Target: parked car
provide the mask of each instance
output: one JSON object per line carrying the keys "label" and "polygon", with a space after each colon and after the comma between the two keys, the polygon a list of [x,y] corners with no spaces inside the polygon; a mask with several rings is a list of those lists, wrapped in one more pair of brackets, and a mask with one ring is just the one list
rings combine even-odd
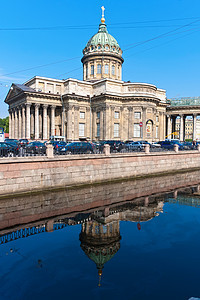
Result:
{"label": "parked car", "polygon": [[144,149],[145,145],[146,144],[139,142],[141,141],[136,141],[138,142],[133,142],[129,144],[126,144],[125,147],[127,151],[140,151]]}
{"label": "parked car", "polygon": [[110,146],[110,152],[119,152],[123,150],[124,148],[125,150],[125,146],[124,142],[120,141],[110,140],[106,140],[108,141],[104,141],[100,142],[99,151],[102,152],[103,152],[103,149],[105,144],[109,144]]}
{"label": "parked car", "polygon": [[21,147],[24,147],[28,145],[29,143],[28,139],[19,139],[19,144],[20,142]]}
{"label": "parked car", "polygon": [[68,144],[66,142],[62,141],[50,141],[50,144],[52,144],[54,148],[54,153],[59,153],[59,147],[60,149],[66,146]]}
{"label": "parked car", "polygon": [[30,142],[25,148],[26,153],[37,154],[45,154],[46,152],[46,148],[45,144],[37,141],[33,142]]}
{"label": "parked car", "polygon": [[20,148],[19,144],[18,144],[14,142],[6,142],[6,144],[9,148],[9,156],[14,156],[19,154],[19,150]]}
{"label": "parked car", "polygon": [[58,148],[58,153],[61,154],[74,154],[91,153],[96,153],[96,149],[94,145],[94,144],[87,142],[75,142],[68,144],[62,148]]}
{"label": "parked car", "polygon": [[156,142],[152,142],[150,145],[151,148],[161,148],[161,144]]}
{"label": "parked car", "polygon": [[19,144],[20,143],[19,140],[16,139],[6,138],[4,142],[7,143],[11,143],[9,142]]}
{"label": "parked car", "polygon": [[161,148],[168,150],[172,150],[174,149],[174,145],[177,144],[179,148],[179,150],[183,150],[184,149],[182,144],[177,140],[173,140],[169,141],[171,140],[165,140],[167,141],[163,141],[161,144]]}
{"label": "parked car", "polygon": [[1,157],[5,156],[9,156],[9,147],[6,143],[2,142],[0,142],[0,155]]}
{"label": "parked car", "polygon": [[186,150],[191,150],[196,148],[195,144],[194,146],[192,142],[183,142],[182,145],[183,145],[183,149]]}

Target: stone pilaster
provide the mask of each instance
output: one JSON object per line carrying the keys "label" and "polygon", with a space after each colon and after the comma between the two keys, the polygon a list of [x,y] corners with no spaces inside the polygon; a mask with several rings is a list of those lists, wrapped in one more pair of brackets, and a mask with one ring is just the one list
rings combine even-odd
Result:
{"label": "stone pilaster", "polygon": [[142,139],[145,140],[146,138],[146,123],[147,119],[146,121],[147,112],[147,108],[145,107],[143,107],[142,114],[142,121],[143,125],[141,130],[142,132]]}
{"label": "stone pilaster", "polygon": [[40,105],[39,104],[35,104],[35,139],[38,140],[39,138],[39,109]]}
{"label": "stone pilaster", "polygon": [[28,103],[26,105],[26,139],[30,139],[30,109],[31,105],[32,104]]}
{"label": "stone pilaster", "polygon": [[103,109],[101,107],[100,116],[100,140],[103,140],[104,139],[103,132],[104,117],[103,113]]}
{"label": "stone pilaster", "polygon": [[47,111],[48,105],[44,104],[43,107],[43,140],[47,140]]}
{"label": "stone pilaster", "polygon": [[133,138],[133,107],[129,106],[128,109],[128,140],[132,140]]}

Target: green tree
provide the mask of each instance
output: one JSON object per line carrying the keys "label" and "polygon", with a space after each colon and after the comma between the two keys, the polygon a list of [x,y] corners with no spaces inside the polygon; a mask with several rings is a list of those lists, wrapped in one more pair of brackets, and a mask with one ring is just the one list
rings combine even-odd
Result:
{"label": "green tree", "polygon": [[8,117],[1,119],[0,117],[0,127],[2,127],[3,128],[5,133],[9,133],[9,117]]}

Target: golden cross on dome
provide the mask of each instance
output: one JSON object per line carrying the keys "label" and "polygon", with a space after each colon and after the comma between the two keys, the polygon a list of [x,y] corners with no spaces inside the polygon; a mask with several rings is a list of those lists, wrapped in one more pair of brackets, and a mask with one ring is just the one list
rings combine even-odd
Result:
{"label": "golden cross on dome", "polygon": [[102,18],[104,18],[104,14],[105,8],[104,6],[101,7],[102,11]]}

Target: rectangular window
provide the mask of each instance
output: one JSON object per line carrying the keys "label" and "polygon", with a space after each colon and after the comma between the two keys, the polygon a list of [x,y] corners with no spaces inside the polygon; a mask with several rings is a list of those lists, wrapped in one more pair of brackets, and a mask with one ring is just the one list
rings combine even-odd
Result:
{"label": "rectangular window", "polygon": [[101,74],[102,72],[101,68],[101,64],[97,64],[97,74]]}
{"label": "rectangular window", "polygon": [[107,63],[105,66],[105,74],[108,74],[109,72],[109,67]]}
{"label": "rectangular window", "polygon": [[100,137],[100,123],[97,123],[97,137]]}
{"label": "rectangular window", "polygon": [[141,113],[139,112],[135,112],[134,115],[135,120],[136,119],[140,119],[141,117]]}
{"label": "rectangular window", "polygon": [[114,116],[115,119],[119,119],[119,112],[115,111]]}
{"label": "rectangular window", "polygon": [[97,118],[100,119],[100,112],[97,112]]}
{"label": "rectangular window", "polygon": [[47,92],[50,93],[54,93],[54,85],[49,83],[47,83]]}
{"label": "rectangular window", "polygon": [[81,112],[80,110],[80,119],[85,119],[85,112]]}
{"label": "rectangular window", "polygon": [[158,138],[158,126],[156,126],[156,138]]}
{"label": "rectangular window", "polygon": [[85,124],[83,123],[79,123],[79,135],[80,137],[84,137],[85,135]]}
{"label": "rectangular window", "polygon": [[91,75],[94,75],[94,65],[91,65]]}
{"label": "rectangular window", "polygon": [[160,121],[159,120],[158,116],[156,116],[156,122]]}
{"label": "rectangular window", "polygon": [[88,66],[86,66],[86,77],[88,77]]}
{"label": "rectangular window", "polygon": [[117,137],[119,137],[119,124],[118,123],[114,123],[114,138]]}
{"label": "rectangular window", "polygon": [[140,128],[139,124],[134,124],[134,137],[141,137],[141,126]]}

